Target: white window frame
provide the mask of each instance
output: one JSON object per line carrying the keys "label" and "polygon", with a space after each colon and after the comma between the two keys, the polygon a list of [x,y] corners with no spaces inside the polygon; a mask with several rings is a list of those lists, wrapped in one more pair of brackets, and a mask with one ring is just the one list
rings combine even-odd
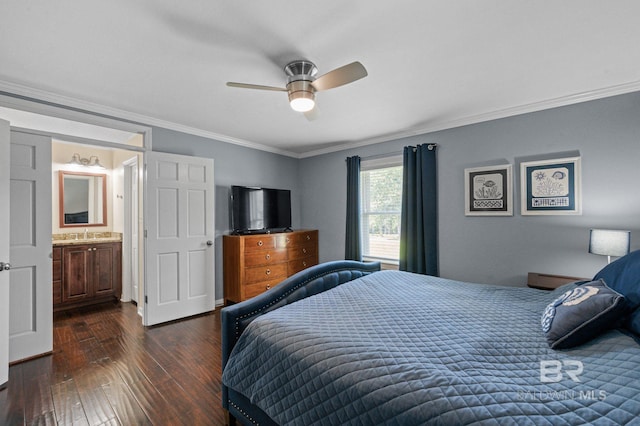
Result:
{"label": "white window frame", "polygon": [[[364,187],[361,183],[360,194],[359,193],[361,209],[360,214],[361,229],[360,227],[361,239],[363,243],[363,259],[366,261],[380,261],[383,265],[383,269],[396,269],[399,263],[399,259],[383,258],[364,254],[364,250],[366,246],[365,237],[363,234],[363,230],[364,216],[374,212],[365,212]],[[360,172],[375,170],[393,167],[403,166],[403,155],[392,155],[390,156],[378,157],[361,160],[360,168]]]}

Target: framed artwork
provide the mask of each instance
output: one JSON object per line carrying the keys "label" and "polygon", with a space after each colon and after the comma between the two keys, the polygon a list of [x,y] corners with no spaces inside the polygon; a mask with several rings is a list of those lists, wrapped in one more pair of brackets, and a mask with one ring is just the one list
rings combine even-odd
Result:
{"label": "framed artwork", "polygon": [[513,216],[512,164],[473,168],[465,168],[465,216]]}
{"label": "framed artwork", "polygon": [[572,157],[559,159],[525,162],[521,162],[521,215],[581,215],[581,157]]}

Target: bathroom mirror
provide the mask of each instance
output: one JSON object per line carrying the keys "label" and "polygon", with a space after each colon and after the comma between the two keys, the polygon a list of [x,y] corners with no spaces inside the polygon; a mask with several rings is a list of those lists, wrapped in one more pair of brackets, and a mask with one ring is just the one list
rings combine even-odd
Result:
{"label": "bathroom mirror", "polygon": [[60,227],[78,227],[101,226],[107,225],[106,184],[106,174],[100,174],[80,172],[63,171],[59,171],[59,205]]}

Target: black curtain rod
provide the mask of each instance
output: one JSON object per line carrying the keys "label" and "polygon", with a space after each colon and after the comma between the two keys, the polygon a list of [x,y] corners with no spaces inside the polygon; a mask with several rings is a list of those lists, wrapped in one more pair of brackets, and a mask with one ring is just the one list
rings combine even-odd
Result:
{"label": "black curtain rod", "polygon": [[[426,145],[429,150],[432,150],[439,146],[438,145],[437,143],[431,143]],[[416,146],[407,146],[413,149],[416,149]]]}
{"label": "black curtain rod", "polygon": [[[398,156],[402,155],[402,152],[391,152],[393,153],[378,154],[371,156],[365,157],[361,157],[361,160],[371,160],[375,159],[388,157],[393,156]],[[427,144],[427,149],[432,150],[438,147],[438,143],[429,143],[431,144]],[[416,150],[416,146],[408,146],[411,148]],[[346,161],[352,157],[346,157],[345,160]]]}

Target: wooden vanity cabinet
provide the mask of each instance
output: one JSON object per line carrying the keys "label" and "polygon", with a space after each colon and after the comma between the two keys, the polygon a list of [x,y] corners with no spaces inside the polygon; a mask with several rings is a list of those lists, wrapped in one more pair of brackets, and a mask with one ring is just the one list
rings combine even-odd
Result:
{"label": "wooden vanity cabinet", "polygon": [[[110,301],[119,301],[121,294],[122,279],[121,266],[121,242],[109,242],[107,243],[81,244],[64,246],[60,248],[54,247],[54,311]],[[61,249],[61,268],[60,295],[57,302],[55,279],[56,263],[56,249]]]}
{"label": "wooden vanity cabinet", "polygon": [[53,247],[53,253],[52,258],[53,262],[53,287],[53,301],[54,307],[60,304],[62,300],[62,247]]}

